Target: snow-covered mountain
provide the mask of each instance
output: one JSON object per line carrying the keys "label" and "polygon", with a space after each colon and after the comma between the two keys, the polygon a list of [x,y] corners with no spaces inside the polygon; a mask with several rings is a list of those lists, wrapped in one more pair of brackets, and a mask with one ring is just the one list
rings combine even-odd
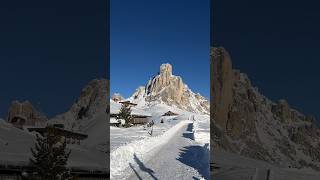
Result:
{"label": "snow-covered mountain", "polygon": [[139,105],[137,107],[145,108],[149,108],[155,105],[163,104],[172,107],[180,109],[186,111],[196,113],[205,114],[209,114],[209,103],[204,97],[197,93],[195,93],[185,84],[180,76],[176,76],[172,74],[172,66],[169,64],[162,64],[160,67],[160,72],[148,81],[145,87],[142,86],[136,89],[132,96],[127,99]]}
{"label": "snow-covered mountain", "polygon": [[[76,144],[68,144],[67,146],[71,151],[70,157],[68,162],[68,166],[77,169],[92,171],[107,171],[107,164],[109,156],[105,156],[109,149],[109,145],[107,136],[109,128],[108,127],[107,115],[108,97],[109,84],[108,80],[102,79],[97,79],[90,82],[81,92],[80,96],[72,106],[69,111],[50,120],[46,121],[48,123],[61,123],[65,125],[66,129],[71,129],[88,135],[88,138],[82,141],[80,145]],[[15,166],[25,166],[29,165],[29,160],[32,156],[30,150],[34,145],[36,137],[34,132],[30,132],[26,129],[19,129],[9,122],[0,119],[0,165],[4,167]],[[14,115],[23,113],[32,122],[35,117],[36,119],[35,113],[36,111],[30,103],[13,103],[13,105],[10,109],[9,114],[9,118]]]}
{"label": "snow-covered mountain", "polygon": [[64,124],[65,128],[74,131],[78,131],[87,134],[88,138],[84,140],[82,144],[87,147],[96,149],[102,152],[106,152],[109,151],[109,145],[107,136],[109,128],[108,127],[108,122],[107,120],[108,116],[109,96],[108,98],[109,90],[109,81],[105,79],[94,79],[82,90],[79,97],[71,107],[70,110],[49,120],[49,123],[59,123]]}
{"label": "snow-covered mountain", "polygon": [[212,70],[213,83],[210,91],[214,95],[211,107],[211,139],[212,148],[216,150],[222,150],[258,160],[262,160],[280,167],[291,168],[307,168],[320,171],[320,130],[315,123],[315,119],[311,116],[307,116],[294,109],[284,100],[273,102],[259,92],[257,88],[253,87],[247,75],[239,71],[232,68],[232,64],[230,56],[224,48],[212,48],[211,52],[212,64]]}
{"label": "snow-covered mountain", "polygon": [[116,93],[112,95],[111,99],[115,102],[123,101],[125,99],[120,93]]}
{"label": "snow-covered mountain", "polygon": [[107,92],[107,86],[108,84],[106,79],[94,79],[82,90],[79,97],[71,107],[69,111],[57,116],[50,120],[51,123],[60,123],[64,124],[66,129],[71,129],[76,130],[83,131],[90,126],[90,123],[95,123],[95,119],[105,113],[105,119],[106,117],[106,113],[108,101]]}

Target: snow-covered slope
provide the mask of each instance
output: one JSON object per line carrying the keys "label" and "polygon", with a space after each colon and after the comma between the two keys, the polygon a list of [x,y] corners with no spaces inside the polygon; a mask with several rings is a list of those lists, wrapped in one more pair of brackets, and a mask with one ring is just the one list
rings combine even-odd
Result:
{"label": "snow-covered slope", "polygon": [[[97,79],[90,82],[81,92],[80,96],[70,109],[69,111],[48,121],[48,123],[59,123],[64,124],[66,129],[79,131],[88,135],[88,138],[80,145],[68,145],[72,152],[68,164],[73,167],[87,169],[98,170],[104,170],[107,165],[104,157],[107,150],[107,131],[108,127],[107,122],[107,95],[106,91],[107,85],[107,81],[103,79]],[[17,129],[7,122],[0,120],[0,160],[1,164],[20,165],[25,165],[29,163],[29,159],[31,156],[30,148],[35,144],[35,135],[25,130]]]}
{"label": "snow-covered slope", "polygon": [[[79,145],[71,144],[67,147],[71,149],[71,153],[68,165],[74,168],[89,170],[97,170],[106,171],[107,165],[107,158],[105,154],[108,150],[108,133],[107,109],[108,103],[107,90],[108,82],[104,79],[95,79],[90,82],[81,92],[80,96],[72,106],[69,111],[57,116],[47,122],[50,124],[59,123],[64,124],[66,129],[77,131],[87,134],[88,138]],[[21,165],[27,165],[31,156],[30,148],[34,146],[35,140],[35,134],[30,132],[13,127],[10,123],[0,120],[0,164]]]}
{"label": "snow-covered slope", "polygon": [[88,135],[87,139],[83,141],[83,146],[105,152],[109,150],[108,145],[109,138],[107,138],[108,131],[107,108],[108,104],[107,93],[108,83],[106,79],[94,79],[82,90],[79,97],[72,106],[68,112],[61,114],[50,120],[50,123],[59,123],[64,124],[66,129],[78,131],[84,133]]}
{"label": "snow-covered slope", "polygon": [[215,164],[213,164],[214,169],[211,173],[211,179],[228,180],[262,180],[266,179],[275,180],[318,180],[320,176],[320,173],[315,171],[311,169],[304,169],[288,168],[270,164],[267,162],[246,157],[231,153],[220,151],[214,151],[215,156],[213,156],[213,161],[214,159]]}
{"label": "snow-covered slope", "polygon": [[50,123],[60,123],[64,124],[66,129],[71,129],[79,131],[83,131],[85,129],[93,123],[95,123],[90,121],[95,121],[96,116],[100,116],[104,112],[106,112],[108,99],[107,96],[107,84],[108,84],[106,79],[94,79],[82,90],[79,97],[72,106],[69,111],[57,116],[50,120]]}
{"label": "snow-covered slope", "polygon": [[[110,114],[118,114],[120,111],[122,105],[119,103],[112,100],[110,100]],[[131,115],[138,115],[151,116],[151,114],[138,107],[132,107],[131,110]]]}

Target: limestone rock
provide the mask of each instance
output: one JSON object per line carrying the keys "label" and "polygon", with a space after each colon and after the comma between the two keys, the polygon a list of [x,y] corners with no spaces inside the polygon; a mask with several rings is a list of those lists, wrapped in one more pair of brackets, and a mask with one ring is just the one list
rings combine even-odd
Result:
{"label": "limestone rock", "polygon": [[212,96],[211,105],[211,131],[213,132],[211,138],[212,147],[239,154],[252,158],[265,161],[282,166],[302,168],[309,167],[315,170],[320,170],[319,154],[320,140],[320,130],[315,123],[315,118],[311,116],[306,116],[294,109],[292,109],[286,100],[280,100],[276,103],[271,101],[260,93],[257,88],[253,87],[247,75],[239,71],[232,68],[230,56],[224,48],[212,48],[211,51],[211,92]]}
{"label": "limestone rock", "polygon": [[75,113],[74,114],[76,119],[81,119],[85,117],[89,117],[93,115],[99,109],[106,109],[107,107],[107,102],[106,81],[102,79],[95,79],[90,82],[81,92],[80,96],[76,101],[71,108],[71,111]]}
{"label": "limestone rock", "polygon": [[[107,112],[109,104],[109,93],[106,86],[110,85],[106,79],[94,79],[81,91],[80,95],[75,102],[71,107],[70,110],[65,113],[58,115],[49,121],[52,123],[60,123],[64,124],[66,129],[70,129],[79,130],[81,129],[80,125],[80,121],[85,121],[88,119],[93,119],[99,113],[103,112]],[[82,122],[84,124],[86,123]]]}
{"label": "limestone rock", "polygon": [[213,73],[212,78],[213,78],[212,85],[213,83],[212,92],[212,104],[211,106],[213,114],[212,115],[214,118],[216,123],[221,127],[226,127],[226,121],[225,121],[228,117],[228,113],[231,107],[233,99],[233,92],[232,90],[234,82],[234,74],[230,57],[229,53],[223,48],[211,48],[211,57]]}
{"label": "limestone rock", "polygon": [[121,94],[117,93],[114,93],[111,98],[113,101],[118,102],[122,101],[125,99],[122,95],[121,97]]}
{"label": "limestone rock", "polygon": [[17,101],[13,101],[9,109],[8,114],[7,120],[10,124],[11,123],[17,127],[21,128],[24,126],[42,126],[46,124],[47,120],[46,116],[41,113],[35,109],[33,105],[28,101],[21,102]]}
{"label": "limestone rock", "polygon": [[172,75],[172,66],[169,64],[162,64],[160,67],[160,73],[148,82],[147,86],[146,87],[146,93],[151,96],[150,98],[150,99],[154,98],[152,96],[161,96],[163,101],[167,102],[171,100],[180,103],[182,99],[182,96],[185,90],[185,87],[181,77]]}
{"label": "limestone rock", "polygon": [[164,103],[170,106],[175,106],[183,110],[186,110],[192,112],[209,114],[209,103],[204,97],[199,94],[194,93],[189,87],[185,84],[180,76],[173,75],[172,70],[173,70],[172,65],[167,63],[161,65],[159,73],[149,80],[145,87],[139,87],[129,99],[135,103],[140,104],[146,105],[155,102],[160,103]]}

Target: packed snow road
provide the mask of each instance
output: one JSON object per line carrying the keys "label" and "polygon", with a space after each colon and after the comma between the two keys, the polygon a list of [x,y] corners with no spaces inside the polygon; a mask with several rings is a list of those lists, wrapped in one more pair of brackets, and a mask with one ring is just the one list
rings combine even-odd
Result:
{"label": "packed snow road", "polygon": [[185,123],[169,141],[161,147],[155,155],[146,162],[144,162],[134,153],[134,163],[130,163],[129,171],[132,171],[128,179],[132,180],[141,179],[165,180],[170,179],[209,179],[209,155],[208,150],[200,145],[194,141],[193,125],[192,121],[188,123]]}

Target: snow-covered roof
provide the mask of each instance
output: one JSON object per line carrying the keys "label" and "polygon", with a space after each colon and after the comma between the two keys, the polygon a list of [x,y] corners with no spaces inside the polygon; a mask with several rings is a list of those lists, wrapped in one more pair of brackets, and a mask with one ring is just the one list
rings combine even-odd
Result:
{"label": "snow-covered roof", "polygon": [[[119,103],[115,102],[112,100],[110,100],[110,114],[118,114],[120,111],[122,105]],[[152,116],[151,114],[147,112],[142,109],[136,108],[137,107],[132,107],[131,110],[132,110],[131,115],[138,116]]]}
{"label": "snow-covered roof", "polygon": [[[0,165],[4,165],[21,166],[29,166],[29,160],[32,156],[30,148],[34,147],[35,139],[35,134],[27,131],[16,128],[11,124],[0,120]],[[107,165],[103,157],[104,156],[104,152],[97,150],[93,148],[87,148],[86,146],[69,144],[68,146],[71,150],[70,159],[69,157],[68,166],[74,168],[88,170],[92,171],[95,170],[104,170]],[[99,125],[103,128],[106,127]],[[94,138],[97,139],[101,139],[103,138]],[[101,132],[99,136],[101,137]],[[105,122],[105,119],[102,120]]]}

